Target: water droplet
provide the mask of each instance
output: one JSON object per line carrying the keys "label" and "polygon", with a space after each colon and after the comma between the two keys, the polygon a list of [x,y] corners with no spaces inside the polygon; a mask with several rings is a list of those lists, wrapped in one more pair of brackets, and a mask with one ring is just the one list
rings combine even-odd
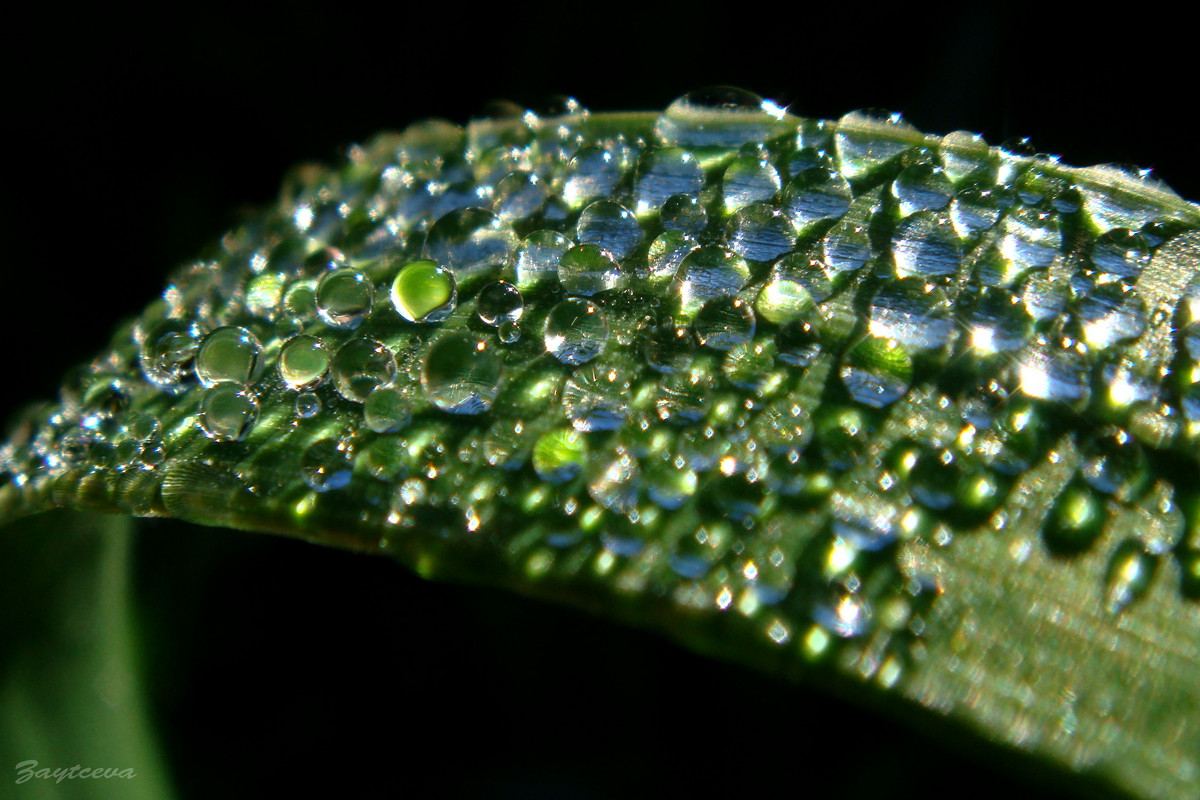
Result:
{"label": "water droplet", "polygon": [[703,231],[708,222],[708,217],[704,207],[695,195],[683,194],[677,194],[667,199],[660,210],[660,221],[665,231],[674,231],[683,233],[698,234]]}
{"label": "water droplet", "polygon": [[901,277],[933,278],[957,274],[962,258],[962,250],[956,233],[948,217],[931,212],[921,212],[902,220],[896,227],[892,241],[896,272]]}
{"label": "water droplet", "polygon": [[631,401],[628,383],[614,366],[593,364],[575,371],[564,387],[562,397],[563,409],[576,430],[583,432],[618,430],[625,424]]}
{"label": "water droplet", "polygon": [[1088,366],[1085,357],[1075,350],[1050,345],[1044,342],[1026,347],[1017,370],[1021,390],[1028,396],[1044,400],[1061,402],[1074,407],[1080,407],[1085,404],[1090,394],[1088,379]]}
{"label": "water droplet", "polygon": [[939,145],[939,152],[943,166],[952,181],[959,183],[970,176],[985,172],[991,168],[994,157],[991,150],[980,135],[962,131],[955,131],[943,137]]}
{"label": "water droplet", "polygon": [[139,365],[143,374],[149,382],[161,390],[169,392],[182,391],[182,385],[199,345],[199,338],[192,326],[178,320],[168,320],[152,329],[147,335],[139,351]]}
{"label": "water droplet", "polygon": [[731,87],[715,87],[690,92],[676,99],[659,117],[655,125],[655,135],[664,145],[706,150],[735,150],[748,142],[762,142],[771,137],[782,115],[776,106],[749,92]]}
{"label": "water droplet", "polygon": [[1142,235],[1123,229],[1115,229],[1095,239],[1090,259],[1098,271],[1119,276],[1123,278],[1138,278],[1151,260],[1150,246]]}
{"label": "water droplet", "polygon": [[327,492],[344,488],[352,481],[353,465],[351,450],[345,443],[330,439],[321,439],[309,446],[301,458],[301,475],[305,483],[316,492]]}
{"label": "water droplet", "polygon": [[911,165],[903,169],[891,185],[891,192],[898,202],[901,216],[906,217],[919,212],[940,210],[946,207],[954,193],[950,180],[943,169],[926,162]]}
{"label": "water droplet", "polygon": [[845,115],[838,121],[835,142],[843,173],[852,181],[863,178],[885,166],[898,156],[924,141],[924,136],[898,114],[873,111],[854,111]]}
{"label": "water droplet", "polygon": [[501,362],[486,342],[468,334],[454,334],[441,337],[429,346],[425,354],[420,383],[426,395],[438,408],[449,413],[470,415],[483,413],[490,409],[499,391],[502,372]]}
{"label": "water droplet", "polygon": [[971,314],[968,330],[970,345],[982,355],[1017,351],[1025,345],[1032,333],[1032,321],[1019,299],[1009,291],[1001,289],[988,289],[981,294]]}
{"label": "water droplet", "polygon": [[634,211],[638,217],[657,214],[667,199],[677,194],[697,195],[704,185],[704,172],[692,154],[681,148],[668,147],[652,151],[643,156],[636,185]]}
{"label": "water droplet", "polygon": [[966,186],[958,191],[951,203],[949,215],[955,230],[960,237],[965,238],[974,236],[996,224],[1000,216],[1000,203],[996,193],[989,188],[978,186]]}
{"label": "water droplet", "polygon": [[611,195],[620,181],[623,171],[619,160],[612,152],[601,147],[591,147],[578,151],[566,168],[566,176],[562,192],[564,201],[573,209],[581,208],[589,201],[596,198]]}
{"label": "water droplet", "polygon": [[617,260],[623,259],[637,247],[642,238],[642,230],[633,213],[618,203],[611,200],[596,200],[583,210],[576,225],[576,240],[581,244],[592,244],[610,252],[613,258]]}
{"label": "water droplet", "polygon": [[258,417],[258,403],[256,398],[236,383],[218,383],[205,390],[201,397],[197,420],[204,433],[216,441],[240,441],[249,433]]}
{"label": "water droplet", "polygon": [[950,316],[950,307],[943,293],[935,287],[915,278],[904,278],[884,285],[872,299],[869,311],[869,331],[875,337],[894,340],[910,352],[921,350],[937,350],[946,346],[955,330],[954,320]]}
{"label": "water droplet", "polygon": [[545,204],[548,197],[546,189],[538,175],[520,171],[516,171],[509,174],[496,184],[493,197],[493,207],[498,218],[504,221],[513,221],[526,219],[539,212]]}
{"label": "water droplet", "polygon": [[332,366],[334,385],[338,393],[347,400],[360,403],[364,402],[373,390],[380,386],[389,385],[395,380],[397,369],[395,357],[391,350],[380,342],[364,338],[349,340],[339,349],[333,359]]}
{"label": "water droplet", "polygon": [[572,240],[560,233],[550,230],[542,230],[531,233],[523,240],[517,256],[516,269],[518,287],[524,291],[530,290],[542,281],[557,277],[560,260],[564,253],[573,246]]}
{"label": "water droplet", "polygon": [[312,418],[319,414],[322,408],[322,404],[320,398],[315,394],[308,392],[297,393],[294,404],[294,409],[296,416],[305,419]]}
{"label": "water droplet", "polygon": [[371,310],[374,300],[374,287],[367,275],[355,269],[349,268],[341,268],[325,274],[317,285],[315,299],[317,312],[325,323],[335,328],[354,329],[364,320]]}
{"label": "water droplet", "polygon": [[541,435],[534,446],[532,460],[534,469],[541,479],[557,485],[570,481],[581,473],[588,460],[588,451],[586,441],[580,432],[569,429],[558,429]]}
{"label": "water droplet", "polygon": [[516,322],[521,316],[524,310],[524,300],[519,289],[506,281],[499,281],[484,286],[476,301],[476,312],[480,320],[486,325],[497,327],[507,322]]}
{"label": "water droplet", "polygon": [[511,228],[489,211],[472,207],[452,211],[439,218],[430,229],[426,239],[426,250],[429,258],[451,270],[461,292],[477,280],[493,277],[501,266],[509,263],[517,244],[515,235]]}
{"label": "water droplet", "polygon": [[330,367],[331,357],[327,347],[322,340],[312,335],[302,334],[291,339],[283,345],[279,357],[279,371],[284,382],[289,388],[299,390],[308,390],[316,387],[323,383]]}
{"label": "water droplet", "polygon": [[648,254],[648,259],[651,280],[658,284],[674,277],[683,261],[688,255],[700,247],[698,240],[692,234],[671,230],[667,230],[652,242]]}
{"label": "water droplet", "polygon": [[605,508],[618,514],[626,516],[636,510],[638,493],[641,483],[640,469],[637,460],[622,448],[618,447],[608,453],[600,454],[586,465],[589,470],[588,493],[598,503]]}
{"label": "water droplet", "polygon": [[1109,614],[1116,615],[1121,613],[1131,604],[1142,597],[1149,588],[1158,566],[1158,559],[1146,552],[1140,544],[1133,540],[1126,540],[1119,545],[1114,552],[1107,569],[1103,597],[1104,608]]}
{"label": "water droplet", "polygon": [[620,269],[609,252],[594,244],[582,244],[571,248],[563,254],[558,270],[559,280],[565,290],[570,294],[591,296],[599,292],[614,288],[619,284],[621,277]]}
{"label": "water droplet", "polygon": [[754,312],[750,305],[739,298],[729,297],[718,297],[707,302],[696,316],[694,327],[697,339],[701,345],[724,351],[749,340],[754,334],[756,323]]}
{"label": "water droplet", "polygon": [[518,341],[521,336],[521,329],[517,322],[510,320],[504,320],[498,327],[497,331],[499,339],[506,344],[512,344]]}
{"label": "water droplet", "polygon": [[1001,236],[999,248],[1003,256],[1017,265],[1019,271],[1048,267],[1059,252],[1063,244],[1058,215],[1022,207],[1013,210],[1001,221]]}
{"label": "water droplet", "polygon": [[1101,497],[1084,483],[1076,480],[1069,483],[1056,499],[1044,532],[1044,539],[1051,552],[1061,555],[1070,555],[1080,553],[1090,548],[1100,536],[1106,517],[1104,505]]}
{"label": "water droplet", "polygon": [[377,433],[388,433],[397,431],[408,425],[411,419],[410,402],[396,387],[382,386],[373,390],[368,396],[364,405],[364,419],[368,428]]}
{"label": "water droplet", "polygon": [[1115,228],[1138,229],[1162,214],[1162,208],[1173,206],[1179,202],[1178,196],[1165,184],[1139,170],[1110,164],[1096,166],[1075,171],[1084,203],[1084,210],[1096,232],[1103,234]]}
{"label": "water droplet", "polygon": [[744,259],[719,245],[705,245],[693,251],[684,258],[677,273],[673,291],[679,298],[681,315],[691,318],[709,301],[715,298],[736,295],[750,280],[750,270]]}
{"label": "water droplet", "polygon": [[409,322],[435,324],[446,320],[455,309],[457,302],[457,283],[453,272],[430,260],[419,260],[410,263],[400,269],[393,281],[390,294],[392,303],[396,311]]}
{"label": "water droplet", "polygon": [[803,234],[820,222],[840,219],[850,208],[853,198],[852,191],[848,181],[839,173],[826,167],[814,166],[804,170],[789,181],[783,194],[782,207],[797,232]]}
{"label": "water droplet", "polygon": [[560,361],[570,365],[579,365],[591,360],[604,352],[609,334],[608,321],[600,308],[590,301],[580,298],[567,298],[554,306],[546,317],[544,336],[546,349]]}
{"label": "water droplet", "polygon": [[869,630],[872,613],[869,603],[862,597],[839,589],[831,590],[829,599],[815,604],[813,611],[813,620],[825,630],[841,638],[854,638],[864,635]]}
{"label": "water droplet", "polygon": [[776,325],[783,325],[807,318],[815,311],[815,304],[813,298],[805,286],[796,281],[783,278],[776,278],[767,283],[760,292],[755,303],[755,309],[762,318]]}
{"label": "water droplet", "polygon": [[791,251],[796,243],[796,234],[786,217],[777,209],[767,203],[755,203],[740,209],[729,222],[728,247],[750,261],[770,261]]}
{"label": "water droplet", "polygon": [[1089,346],[1097,350],[1103,350],[1116,344],[1133,340],[1140,336],[1146,330],[1146,316],[1141,301],[1120,283],[1101,285],[1081,301],[1076,313],[1082,329],[1084,339]]}
{"label": "water droplet", "polygon": [[873,408],[884,408],[904,396],[912,385],[913,369],[911,357],[895,340],[866,336],[845,353],[839,375],[848,392],[855,400]]}
{"label": "water droplet", "polygon": [[748,205],[769,200],[780,191],[782,184],[779,173],[763,155],[758,153],[750,153],[737,156],[726,168],[721,179],[721,191],[726,212],[731,214]]}

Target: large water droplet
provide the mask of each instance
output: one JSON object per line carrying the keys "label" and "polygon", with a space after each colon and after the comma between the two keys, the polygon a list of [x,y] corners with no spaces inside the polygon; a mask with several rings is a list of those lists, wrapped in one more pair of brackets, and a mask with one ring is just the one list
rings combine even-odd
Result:
{"label": "large water droplet", "polygon": [[976,350],[985,355],[1019,350],[1025,345],[1032,333],[1032,321],[1020,299],[1005,289],[989,289],[981,295],[971,314],[968,330],[970,344]]}
{"label": "large water droplet", "polygon": [[381,343],[370,339],[361,338],[348,341],[337,351],[332,363],[332,371],[336,390],[345,399],[360,403],[365,402],[370,393],[378,387],[392,384],[398,371],[395,356],[389,348]]}
{"label": "large water droplet", "polygon": [[1001,223],[1000,251],[1004,257],[1018,265],[1020,270],[1043,268],[1049,266],[1062,247],[1062,237],[1057,214],[1029,208],[1015,208]]}
{"label": "large water droplet", "polygon": [[367,275],[355,269],[343,268],[325,274],[317,285],[315,299],[317,312],[325,323],[335,328],[354,329],[364,320],[371,310],[374,299],[374,287]]}
{"label": "large water droplet", "polygon": [[452,272],[431,260],[419,260],[410,263],[401,268],[393,281],[390,293],[391,301],[397,313],[410,322],[434,324],[444,321],[454,311],[457,301],[457,282]]}
{"label": "large water droplet", "polygon": [[429,346],[425,354],[420,383],[427,397],[439,408],[450,413],[470,415],[482,413],[490,409],[499,391],[503,365],[487,342],[468,334],[454,334],[441,337]]}
{"label": "large water droplet", "polygon": [[239,441],[249,433],[258,418],[258,403],[256,398],[236,383],[218,383],[207,389],[201,397],[197,421],[206,435],[217,441]]}
{"label": "large water droplet", "polygon": [[573,365],[583,364],[604,352],[609,333],[608,321],[599,306],[581,298],[567,298],[554,306],[547,316],[544,331],[544,340],[547,351],[566,364]]}
{"label": "large water droplet", "polygon": [[677,194],[668,199],[663,205],[660,214],[660,221],[665,231],[675,231],[683,233],[698,234],[703,231],[708,222],[708,214],[697,196],[685,194]]}
{"label": "large water droplet", "polygon": [[734,150],[749,142],[762,142],[771,137],[775,125],[782,115],[777,107],[750,92],[730,87],[714,87],[690,92],[676,99],[659,117],[655,125],[655,134],[663,144],[703,150]]}

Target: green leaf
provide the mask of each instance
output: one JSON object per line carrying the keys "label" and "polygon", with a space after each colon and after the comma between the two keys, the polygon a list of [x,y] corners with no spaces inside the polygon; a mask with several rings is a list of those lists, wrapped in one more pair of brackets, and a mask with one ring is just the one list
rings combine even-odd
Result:
{"label": "green leaf", "polygon": [[685,95],[663,113],[591,114],[571,104],[554,116],[423,123],[355,149],[338,169],[297,171],[273,207],[175,275],[161,298],[115,335],[109,350],[67,381],[60,402],[31,413],[6,450],[0,513],[7,520],[55,507],[94,509],[280,534],[394,558],[426,577],[504,587],[661,632],[694,649],[788,679],[805,680],[995,746],[1116,796],[1200,798],[1200,688],[1191,677],[1200,646],[1200,489],[1195,478],[1200,422],[1200,209],[1136,172],[1065,167],[1055,160],[993,148],[966,134],[926,137],[899,119],[854,112],[833,123],[799,119],[742,91],[723,89]]}

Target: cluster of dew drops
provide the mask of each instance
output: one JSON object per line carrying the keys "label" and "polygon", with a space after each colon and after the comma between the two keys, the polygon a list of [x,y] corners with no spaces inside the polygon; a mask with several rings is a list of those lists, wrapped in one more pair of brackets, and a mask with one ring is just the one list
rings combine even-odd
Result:
{"label": "cluster of dew drops", "polygon": [[[610,562],[645,557],[655,536],[670,543],[646,572],[682,602],[762,616],[767,637],[821,651],[830,640],[920,635],[920,613],[937,581],[898,567],[898,544],[920,538],[944,545],[957,529],[988,524],[1021,474],[1046,457],[1062,420],[1101,419],[1078,430],[1079,467],[1065,477],[1043,535],[1060,555],[1088,550],[1114,508],[1149,509],[1163,522],[1115,549],[1104,599],[1113,611],[1130,603],[1168,553],[1181,558],[1186,592],[1200,593],[1200,539],[1173,488],[1157,479],[1153,458],[1200,445],[1200,295],[1194,283],[1166,311],[1149,306],[1137,283],[1165,242],[1199,227],[1197,210],[1108,191],[1103,180],[1074,182],[1021,142],[994,149],[970,133],[929,140],[896,115],[854,111],[835,123],[802,120],[747,92],[722,88],[686,94],[648,123],[607,123],[569,99],[540,113],[505,108],[464,128],[432,120],[352,150],[340,170],[297,173],[275,211],[224,238],[218,256],[183,270],[131,330],[129,354],[103,356],[26,442],[6,449],[7,480],[22,486],[82,468],[156,470],[190,430],[214,444],[239,443],[339,413],[351,429],[307,443],[300,472],[310,490],[324,495],[372,478],[395,486],[388,522],[423,504],[454,506],[470,531],[497,525],[506,508],[534,517],[545,535],[524,555],[541,568],[590,540]],[[878,451],[877,434],[923,380],[952,425],[919,424]],[[820,520],[820,547],[778,521],[781,504]],[[1173,197],[1146,177],[1113,168],[1096,173]],[[820,591],[799,590],[804,571],[817,573]]]}

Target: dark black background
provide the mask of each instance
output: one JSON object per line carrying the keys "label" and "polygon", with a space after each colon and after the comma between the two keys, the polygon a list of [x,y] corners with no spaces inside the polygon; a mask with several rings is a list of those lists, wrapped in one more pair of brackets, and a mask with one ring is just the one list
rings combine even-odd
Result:
{"label": "dark black background", "polygon": [[[346,143],[432,115],[463,122],[494,98],[534,105],[555,94],[571,94],[593,110],[661,108],[687,89],[721,83],[753,89],[806,116],[834,118],[858,106],[896,109],[927,133],[974,130],[994,144],[1018,135],[1074,164],[1116,161],[1152,167],[1186,197],[1200,197],[1193,137],[1195,53],[1177,21],[1137,14],[1086,21],[1033,4],[962,8],[770,7],[736,3],[722,11],[676,4],[670,12],[611,2],[557,7],[517,6],[485,12],[456,3],[377,10],[290,5],[276,13],[184,5],[169,20],[116,11],[66,12],[48,5],[4,33],[2,233],[3,413],[32,398],[51,397],[63,369],[95,354],[118,319],[134,314],[161,290],[165,274],[231,225],[243,209],[272,201],[284,170],[301,160],[331,160]],[[886,721],[818,695],[695,658],[649,637],[486,592],[424,585],[386,564],[310,548],[159,524],[143,547],[143,587],[156,674],[155,697],[177,771],[193,796],[249,797],[309,786],[347,797],[467,792],[479,796],[651,796],[719,788],[729,793],[823,796],[818,787],[841,786],[843,797],[941,795],[978,781],[1031,795],[1003,766],[980,764]]]}

